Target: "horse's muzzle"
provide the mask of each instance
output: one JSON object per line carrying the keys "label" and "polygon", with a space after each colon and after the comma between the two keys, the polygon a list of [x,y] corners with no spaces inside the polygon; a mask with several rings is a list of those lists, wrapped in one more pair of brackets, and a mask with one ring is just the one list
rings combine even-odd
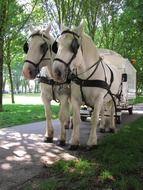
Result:
{"label": "horse's muzzle", "polygon": [[28,80],[35,79],[37,75],[39,72],[37,68],[33,68],[29,67],[25,69],[23,69],[23,74],[24,78]]}

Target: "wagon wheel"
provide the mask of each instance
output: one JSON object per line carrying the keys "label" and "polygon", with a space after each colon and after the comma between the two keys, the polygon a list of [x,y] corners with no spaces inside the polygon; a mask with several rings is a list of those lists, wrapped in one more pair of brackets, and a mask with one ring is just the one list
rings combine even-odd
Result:
{"label": "wagon wheel", "polygon": [[121,116],[116,116],[115,119],[116,124],[121,124]]}
{"label": "wagon wheel", "polygon": [[133,107],[129,107],[131,108],[128,108],[129,115],[132,115],[133,113]]}
{"label": "wagon wheel", "polygon": [[81,120],[84,121],[86,121],[87,117],[83,116],[81,116]]}

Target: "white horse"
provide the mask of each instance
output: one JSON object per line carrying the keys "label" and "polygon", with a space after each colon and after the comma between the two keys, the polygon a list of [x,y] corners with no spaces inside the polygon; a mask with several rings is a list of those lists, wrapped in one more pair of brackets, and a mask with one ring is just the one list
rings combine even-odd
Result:
{"label": "white horse", "polygon": [[[72,82],[71,85],[71,100],[73,111],[73,129],[71,139],[71,144],[70,149],[77,149],[79,144],[79,137],[80,115],[80,106],[84,103],[89,106],[94,108],[93,109],[91,120],[91,128],[89,137],[87,142],[87,146],[92,147],[97,146],[97,137],[96,130],[99,118],[100,112],[103,113],[102,109],[104,108],[104,104],[111,102],[112,103],[114,99],[112,99],[113,95],[112,94],[116,95],[118,93],[121,81],[121,75],[116,68],[111,64],[106,65],[106,59],[102,60],[99,54],[97,49],[89,36],[83,33],[83,25],[81,24],[70,31],[70,29],[63,30],[57,40],[58,46],[58,50],[54,60],[53,67],[53,74],[55,79],[60,82],[64,82],[70,76]],[[101,121],[103,126],[105,124],[104,113]],[[112,118],[115,118],[111,110]]]}
{"label": "white horse", "polygon": [[35,79],[35,78],[40,71],[41,69],[41,75],[42,75],[40,79],[41,81],[40,85],[41,89],[41,97],[44,104],[46,120],[46,130],[45,137],[44,141],[49,143],[53,142],[54,132],[53,126],[52,123],[52,119],[51,100],[56,99],[54,100],[59,100],[60,104],[60,108],[59,117],[61,125],[60,146],[65,145],[66,133],[65,127],[69,124],[69,121],[70,116],[69,109],[69,102],[70,89],[68,84],[55,84],[55,82],[53,78],[51,70],[55,54],[52,50],[52,45],[54,41],[54,39],[50,34],[51,25],[49,25],[46,30],[36,30],[32,28],[30,29],[32,33],[29,38],[29,43],[26,42],[24,46],[24,51],[27,53],[25,62],[23,68],[23,74],[25,78],[26,79],[30,80],[31,79]]}

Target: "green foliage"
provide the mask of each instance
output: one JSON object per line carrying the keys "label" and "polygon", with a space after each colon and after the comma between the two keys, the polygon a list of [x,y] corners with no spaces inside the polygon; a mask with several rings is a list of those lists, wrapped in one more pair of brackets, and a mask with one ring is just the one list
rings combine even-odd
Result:
{"label": "green foliage", "polygon": [[[41,190],[56,190],[57,188],[57,182],[56,178],[49,178],[51,179],[45,180],[41,183],[40,182],[40,186],[39,184]],[[38,188],[39,188],[39,187],[38,186]]]}
{"label": "green foliage", "polygon": [[31,186],[25,185],[27,186],[21,189],[24,190],[56,190],[58,186],[57,183],[57,179],[53,177],[52,177],[48,179],[43,179],[42,183],[38,178],[32,185],[33,186]]}
{"label": "green foliage", "polygon": [[73,178],[77,179],[78,178],[82,178],[80,177],[84,176],[85,173],[90,173],[91,171],[91,164],[86,160],[73,160],[67,161],[62,160],[58,161],[57,163],[55,163],[54,167],[55,171],[63,173],[69,173],[69,178],[73,180]]}

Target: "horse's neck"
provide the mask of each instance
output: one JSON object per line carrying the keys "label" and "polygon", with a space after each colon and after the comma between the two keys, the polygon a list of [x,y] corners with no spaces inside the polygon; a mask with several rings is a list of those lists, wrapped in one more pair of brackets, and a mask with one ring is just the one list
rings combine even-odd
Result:
{"label": "horse's neck", "polygon": [[51,59],[52,60],[48,60],[47,68],[48,72],[48,77],[52,79],[53,79],[52,68],[53,62],[53,58],[54,60],[55,54],[54,56],[52,52]]}
{"label": "horse's neck", "polygon": [[47,66],[48,76],[49,78],[53,78],[52,75],[52,68],[51,64],[52,66],[51,61]]}
{"label": "horse's neck", "polygon": [[[52,79],[53,77],[52,70],[52,66],[55,55],[51,50],[47,50],[50,51],[50,54],[46,55],[48,57],[52,59],[50,61],[48,60],[47,68],[48,72],[48,77]],[[50,35],[51,43],[51,47],[54,42],[55,41],[53,37]]]}
{"label": "horse's neck", "polygon": [[78,61],[81,62],[80,66],[78,68],[78,73],[82,73],[83,72],[83,75],[80,76],[83,78],[88,76],[86,75],[90,75],[88,74],[93,71],[94,68],[93,66],[93,69],[89,70],[89,72],[84,72],[84,71],[88,70],[92,65],[94,65],[97,61],[98,63],[99,57],[100,59],[98,51],[91,39],[87,36],[85,36],[87,35],[83,36],[81,46],[81,59]]}
{"label": "horse's neck", "polygon": [[91,39],[91,38],[86,35],[83,35],[82,45],[83,51],[83,53],[84,61],[89,64],[86,64],[89,66],[90,64],[90,66],[99,60],[99,54],[97,49],[95,45]]}

